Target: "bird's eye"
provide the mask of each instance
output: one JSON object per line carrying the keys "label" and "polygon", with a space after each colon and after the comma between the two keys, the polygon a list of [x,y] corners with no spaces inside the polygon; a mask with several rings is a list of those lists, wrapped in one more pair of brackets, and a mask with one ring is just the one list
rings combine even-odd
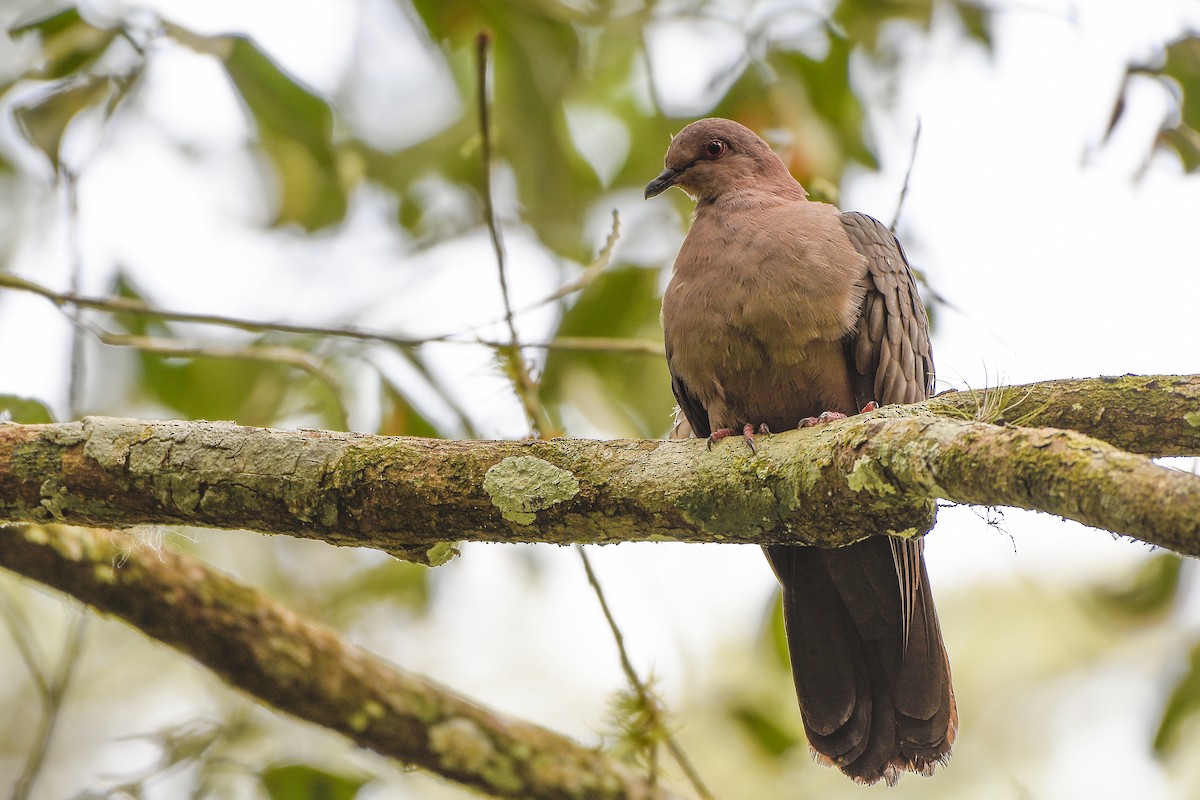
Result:
{"label": "bird's eye", "polygon": [[722,140],[712,140],[705,145],[704,152],[705,157],[712,159],[716,159],[722,156],[727,151],[727,146]]}

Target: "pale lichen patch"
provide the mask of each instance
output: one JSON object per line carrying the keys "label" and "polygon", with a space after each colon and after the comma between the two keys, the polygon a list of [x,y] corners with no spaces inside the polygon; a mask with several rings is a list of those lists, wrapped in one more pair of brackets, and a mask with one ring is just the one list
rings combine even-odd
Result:
{"label": "pale lichen patch", "polygon": [[429,731],[429,743],[432,750],[437,754],[440,765],[449,773],[465,773],[479,776],[499,794],[506,796],[517,795],[524,787],[524,783],[516,772],[511,758],[498,750],[495,744],[477,722],[466,718],[453,718],[432,727]]}
{"label": "pale lichen patch", "polygon": [[98,563],[93,566],[93,575],[98,584],[112,585],[116,583],[116,572],[112,564]]}
{"label": "pale lichen patch", "polygon": [[349,727],[354,731],[358,733],[364,732],[373,721],[383,718],[385,714],[385,709],[381,704],[374,700],[369,700],[364,703],[362,707],[351,714],[348,720]]}
{"label": "pale lichen patch", "polygon": [[885,476],[880,466],[876,460],[864,455],[858,458],[853,465],[850,473],[846,479],[848,488],[856,492],[864,491],[876,495],[885,495],[894,494],[898,491]]}
{"label": "pale lichen patch", "polygon": [[542,459],[531,456],[507,457],[491,467],[485,475],[483,486],[493,503],[506,520],[525,525],[532,524],[536,518],[536,513],[573,498],[580,491],[579,481],[569,472]]}
{"label": "pale lichen patch", "polygon": [[73,507],[73,499],[66,487],[61,485],[55,476],[47,479],[40,485],[40,505],[46,509],[55,520],[64,520],[67,512]]}
{"label": "pale lichen patch", "polygon": [[56,445],[63,446],[70,446],[86,440],[87,436],[82,423],[75,422],[56,425],[49,429],[46,435],[46,440]]}

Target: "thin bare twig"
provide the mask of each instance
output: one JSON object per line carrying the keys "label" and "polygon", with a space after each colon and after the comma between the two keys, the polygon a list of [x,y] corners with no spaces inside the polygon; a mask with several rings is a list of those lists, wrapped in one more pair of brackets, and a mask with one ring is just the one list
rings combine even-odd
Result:
{"label": "thin bare twig", "polygon": [[551,438],[556,434],[552,423],[538,396],[538,385],[525,362],[519,337],[515,325],[507,278],[506,254],[495,209],[491,176],[493,155],[493,146],[490,117],[489,86],[491,32],[484,30],[476,37],[477,57],[478,109],[481,134],[482,189],[486,222],[495,254],[505,315],[504,320],[508,329],[510,340],[507,347],[498,349],[506,364],[509,377],[535,436]]}
{"label": "thin bare twig", "polygon": [[133,298],[111,297],[92,297],[69,292],[60,292],[11,274],[0,274],[0,287],[24,291],[39,295],[57,306],[74,306],[115,313],[127,313],[167,320],[234,328],[251,332],[274,332],[301,335],[323,336],[377,342],[394,345],[401,348],[412,348],[447,338],[446,336],[425,338],[399,336],[350,326],[329,327],[253,320],[213,314],[162,309]]}
{"label": "thin bare twig", "polygon": [[[0,273],[0,287],[37,294],[58,307],[75,306],[114,313],[127,313],[175,321],[234,328],[251,332],[271,332],[340,338],[389,344],[403,350],[413,349],[432,343],[481,346],[497,349],[508,347],[508,343],[493,340],[450,338],[453,334],[422,338],[400,336],[349,326],[328,327],[261,321],[217,315],[162,309],[131,298],[111,297],[92,297],[57,291],[12,274]],[[662,355],[662,344],[638,340],[597,337],[562,337],[546,342],[522,343],[523,348],[572,351],[621,352],[658,356]]]}
{"label": "thin bare twig", "polygon": [[171,357],[197,357],[238,360],[280,365],[300,370],[310,375],[328,388],[334,399],[338,417],[333,421],[337,427],[344,430],[348,427],[347,414],[338,382],[325,368],[323,364],[309,353],[291,347],[279,345],[259,345],[243,347],[228,347],[194,343],[180,340],[142,336],[114,334],[80,319],[79,324],[105,345],[131,348],[144,352]]}
{"label": "thin bare twig", "polygon": [[[662,732],[663,739],[671,755],[702,800],[714,800],[714,796],[708,790],[698,772],[670,730],[666,720],[664,711],[657,697],[649,691],[633,666],[624,643],[623,635],[606,601],[604,593],[583,546],[576,543],[575,548],[581,559],[588,581],[597,597],[603,614],[611,630],[618,652],[622,668],[642,707],[651,717],[654,725]],[[657,771],[657,759],[652,755],[649,781],[653,785]]]}
{"label": "thin bare twig", "polygon": [[[32,746],[21,773],[14,784],[11,796],[11,800],[25,800],[30,796],[47,757],[64,699],[80,657],[89,617],[78,604],[71,604],[73,616],[66,638],[65,647],[54,670],[54,674],[47,679],[33,660],[23,655],[38,687],[42,708],[42,713],[32,737]],[[20,647],[22,639],[13,634]]]}
{"label": "thin bare twig", "polygon": [[478,106],[481,137],[482,170],[481,179],[485,219],[495,255],[505,315],[504,320],[508,328],[512,345],[517,345],[519,338],[515,328],[514,317],[507,280],[507,256],[495,211],[492,181],[493,144],[491,130],[489,93],[488,89],[489,75],[491,32],[483,31],[477,36],[478,80]]}
{"label": "thin bare twig", "polygon": [[[38,662],[29,629],[6,593],[3,597],[5,621],[38,691],[41,712],[31,739],[31,746],[20,774],[13,785],[11,800],[25,800],[30,797],[46,762],[65,697],[81,653],[88,616],[77,603],[66,606],[72,616],[65,643],[52,675],[47,675]],[[77,293],[82,283],[83,258],[79,235],[79,212],[78,173],[61,165],[58,174],[64,201],[70,292]],[[67,408],[69,418],[76,419],[82,414],[84,393],[86,386],[85,339],[80,307],[63,309],[73,323],[68,367]]]}
{"label": "thin bare twig", "polygon": [[566,284],[551,294],[535,303],[522,308],[516,313],[525,313],[556,301],[585,288],[592,283],[595,279],[610,263],[613,251],[620,237],[620,224],[619,213],[615,208],[612,212],[612,227],[604,245],[593,261],[585,268],[583,273],[575,280]]}
{"label": "thin bare twig", "polygon": [[907,196],[922,129],[920,120],[918,116],[912,142],[910,156],[905,175],[899,195],[897,205],[889,230],[894,234],[896,230]]}
{"label": "thin bare twig", "polygon": [[[83,259],[79,239],[78,176],[70,169],[64,168],[60,171],[67,209],[66,214],[67,238],[69,265],[69,286],[73,293],[79,292],[83,270]],[[86,380],[86,367],[84,359],[84,332],[77,324],[72,330],[69,366],[68,397],[69,418],[75,418],[82,412],[82,401]],[[70,310],[71,318],[78,324],[80,311],[77,307]]]}
{"label": "thin bare twig", "polygon": [[0,616],[11,637],[22,660],[25,664],[34,682],[39,695],[44,701],[50,695],[50,686],[34,649],[29,623],[6,591],[0,590]]}

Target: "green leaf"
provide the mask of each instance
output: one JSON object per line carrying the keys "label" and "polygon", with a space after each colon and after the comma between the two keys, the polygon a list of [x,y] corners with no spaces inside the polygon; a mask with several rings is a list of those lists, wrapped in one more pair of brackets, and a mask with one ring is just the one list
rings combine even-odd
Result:
{"label": "green leaf", "polygon": [[1181,91],[1180,108],[1182,125],[1194,131],[1200,130],[1200,37],[1190,36],[1178,40],[1170,44],[1166,50],[1166,63],[1160,73],[1176,81]]}
{"label": "green leaf", "polygon": [[1187,172],[1200,171],[1200,36],[1192,35],[1174,41],[1165,48],[1164,59],[1160,67],[1134,63],[1127,70],[1126,76],[1116,100],[1107,136],[1123,114],[1125,99],[1129,86],[1129,76],[1137,74],[1154,76],[1168,84],[1177,100],[1179,119],[1168,121],[1158,133],[1155,143],[1158,148],[1174,152]]}
{"label": "green leaf", "polygon": [[311,231],[340,222],[346,213],[347,195],[339,169],[339,159],[332,140],[333,116],[330,105],[288,75],[248,37],[229,37],[230,46],[223,59],[224,67],[253,116],[258,128],[259,145],[271,160],[281,181],[279,210],[275,224],[294,222]]}
{"label": "green leaf", "polygon": [[1188,670],[1175,686],[1168,700],[1152,745],[1157,756],[1162,757],[1171,755],[1179,743],[1184,723],[1200,711],[1200,642],[1193,646],[1190,656],[1190,665]]}
{"label": "green leaf", "polygon": [[1096,597],[1102,607],[1110,613],[1130,619],[1141,619],[1160,616],[1170,610],[1178,593],[1183,561],[1179,556],[1172,553],[1160,553],[1150,557],[1126,580],[1120,586],[1103,588],[1096,591]]}
{"label": "green leaf", "polygon": [[40,401],[35,399],[13,395],[0,395],[0,421],[7,421],[25,424],[49,424],[55,421],[52,413],[46,405]]}
{"label": "green leaf", "polygon": [[400,388],[386,378],[381,376],[382,380],[381,395],[382,417],[377,433],[382,435],[411,436],[431,438],[442,438],[440,433],[432,423],[415,409]]}
{"label": "green leaf", "polygon": [[777,757],[792,749],[803,740],[793,732],[789,730],[769,715],[761,710],[749,705],[742,705],[730,710],[730,715],[750,737],[756,743],[771,755]]}
{"label": "green leaf", "polygon": [[764,639],[769,650],[774,656],[778,664],[790,673],[790,651],[788,646],[782,598],[782,592],[777,591],[774,595],[764,629]]}
{"label": "green leaf", "polygon": [[356,571],[328,589],[327,604],[331,614],[341,619],[346,619],[365,606],[377,603],[385,603],[414,611],[422,611],[426,608],[429,597],[429,568],[407,561],[389,560],[372,567]]}
{"label": "green leaf", "polygon": [[1159,135],[1158,142],[1161,146],[1174,152],[1187,172],[1191,173],[1200,170],[1200,132],[1186,126],[1179,126],[1174,128],[1162,131]]}
{"label": "green leaf", "polygon": [[38,67],[25,76],[40,79],[56,79],[66,77],[89,67],[104,53],[118,33],[116,28],[98,28],[86,22],[75,7],[70,7],[62,11],[9,28],[9,35],[14,38],[36,32],[41,36],[40,52],[41,62]]}
{"label": "green leaf", "polygon": [[957,0],[954,4],[965,30],[970,37],[986,47],[990,51],[992,46],[991,27],[992,13],[984,6],[975,2],[965,2],[961,0]]}
{"label": "green leaf", "polygon": [[842,0],[832,12],[832,20],[845,32],[848,39],[861,44],[873,51],[879,47],[880,34],[886,24],[898,20],[911,22],[927,30],[931,24],[933,4],[932,0],[893,0],[883,3],[873,0]]}
{"label": "green leaf", "polygon": [[139,353],[143,376],[141,386],[154,400],[188,419],[231,420],[247,425],[267,426],[276,420],[285,396],[295,376],[293,371],[279,365],[247,361],[198,357],[175,358],[149,353]]}
{"label": "green leaf", "polygon": [[270,800],[353,800],[367,781],[360,778],[335,774],[306,764],[294,764],[268,768],[261,775],[262,784]]}
{"label": "green leaf", "polygon": [[[465,129],[478,134],[478,65],[474,43],[481,29],[492,31],[492,126],[495,163],[509,163],[517,176],[523,220],[535,227],[541,240],[557,253],[580,262],[588,257],[581,232],[588,204],[601,188],[597,176],[575,148],[567,126],[564,107],[577,86],[590,80],[577,27],[555,13],[555,4],[483,4],[469,0],[415,0],[414,5],[435,41],[444,42],[465,109],[464,127],[455,126],[455,139],[460,141]],[[458,154],[472,187],[480,186],[481,158],[477,147]]]}
{"label": "green leaf", "polygon": [[349,186],[357,179],[357,155],[349,150],[342,152],[333,141],[333,111],[329,103],[281,69],[253,40],[245,36],[204,36],[172,23],[164,23],[164,29],[176,40],[195,50],[218,58],[256,124],[259,147],[271,161],[279,180],[278,210],[273,224],[297,223],[309,232],[341,222],[347,210]]}
{"label": "green leaf", "polygon": [[15,108],[14,115],[24,137],[48,158],[55,171],[59,170],[62,140],[71,121],[81,112],[108,102],[114,87],[114,81],[106,77],[89,76],[78,80],[64,80],[52,91],[28,103]]}

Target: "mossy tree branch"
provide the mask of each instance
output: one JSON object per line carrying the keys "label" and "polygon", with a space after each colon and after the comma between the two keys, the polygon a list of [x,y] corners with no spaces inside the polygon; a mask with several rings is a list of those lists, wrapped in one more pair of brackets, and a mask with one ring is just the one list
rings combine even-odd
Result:
{"label": "mossy tree branch", "polygon": [[[292,534],[347,545],[370,546],[418,560],[434,560],[448,552],[447,540],[568,543],[652,540],[843,545],[869,532],[912,536],[932,526],[935,500],[1036,509],[1192,555],[1200,555],[1200,477],[1160,466],[1087,434],[1095,432],[1153,454],[1200,454],[1200,376],[1103,379],[991,390],[988,398],[947,395],[914,406],[892,407],[826,426],[766,437],[756,456],[734,439],[710,450],[699,441],[450,441],[326,432],[255,429],[224,423],[88,419],[74,424],[0,426],[0,520],[123,527],[141,524],[180,524]],[[1036,425],[1042,417],[1072,423],[1080,430],[1000,425],[974,418],[1004,418],[1016,414],[1024,425]]]}
{"label": "mossy tree branch", "polygon": [[228,684],[296,717],[343,734],[357,744],[499,798],[575,800],[684,800],[682,795],[650,785],[632,769],[554,732],[489,710],[424,677],[408,673],[340,637],[335,631],[305,620],[261,592],[241,584],[188,555],[140,546],[134,539],[116,532],[60,526],[17,525],[5,529],[0,537],[0,562],[8,569],[75,596],[104,613],[114,615],[203,664]]}
{"label": "mossy tree branch", "polygon": [[282,710],[345,734],[359,744],[500,797],[672,797],[600,755],[550,732],[488,711],[423,678],[407,674],[184,555],[140,551],[123,534],[35,523],[60,522],[97,526],[174,523],[292,534],[434,560],[449,552],[447,540],[598,542],[642,539],[838,545],[869,531],[911,535],[929,529],[936,499],[1039,509],[1194,555],[1200,554],[1200,477],[1157,465],[1146,456],[1200,454],[1200,376],[1126,376],[946,394],[913,406],[891,407],[831,425],[762,438],[757,456],[733,439],[708,451],[702,441],[463,442],[246,428],[224,423],[92,419],[59,425],[0,425],[0,520],[21,523],[0,530],[0,565],[65,591],[183,651],[233,685]]}

